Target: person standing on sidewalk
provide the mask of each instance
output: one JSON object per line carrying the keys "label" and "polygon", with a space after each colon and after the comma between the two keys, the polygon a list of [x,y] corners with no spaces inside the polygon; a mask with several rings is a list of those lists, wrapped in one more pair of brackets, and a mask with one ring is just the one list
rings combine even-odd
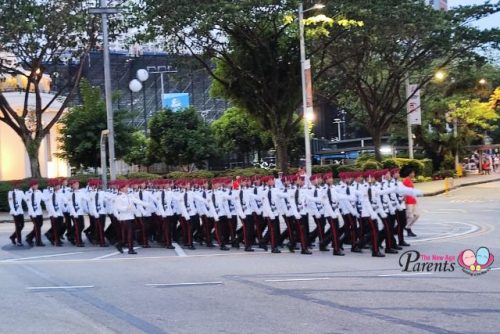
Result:
{"label": "person standing on sidewalk", "polygon": [[[407,232],[408,237],[416,237],[417,235],[412,231],[412,227],[418,219],[419,217],[416,198],[413,196],[405,196],[406,211],[407,219],[407,223],[405,229]],[[415,177],[415,171],[412,167],[408,167],[401,170],[401,176],[404,177],[403,181],[403,185],[410,188],[414,188],[414,185],[412,181]]]}

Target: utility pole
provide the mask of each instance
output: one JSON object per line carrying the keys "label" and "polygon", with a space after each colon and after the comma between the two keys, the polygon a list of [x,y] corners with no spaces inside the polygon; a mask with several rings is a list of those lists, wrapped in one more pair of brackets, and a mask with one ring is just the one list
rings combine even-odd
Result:
{"label": "utility pole", "polygon": [[[100,0],[100,7],[88,9],[90,14],[100,14],[102,18],[103,46],[104,75],[105,99],[107,118],[107,130],[109,131],[108,138],[109,161],[110,171],[110,180],[116,180],[115,152],[114,129],[112,98],[111,76],[110,71],[109,41],[108,30],[108,15],[116,14],[120,12],[120,8],[113,8],[107,7],[107,0]],[[107,173],[104,169],[102,173]]]}

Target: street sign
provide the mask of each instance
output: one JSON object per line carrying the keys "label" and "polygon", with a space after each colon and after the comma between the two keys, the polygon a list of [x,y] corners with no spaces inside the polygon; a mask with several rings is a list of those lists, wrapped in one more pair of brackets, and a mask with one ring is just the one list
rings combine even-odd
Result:
{"label": "street sign", "polygon": [[189,108],[190,104],[189,98],[189,94],[187,93],[169,93],[167,94],[163,94],[162,103],[163,108],[166,108],[171,110],[175,112],[184,109]]}
{"label": "street sign", "polygon": [[408,121],[410,125],[421,125],[421,110],[420,91],[421,90],[417,89],[418,85],[411,84],[407,86],[407,97],[411,96],[408,101],[407,104]]}
{"label": "street sign", "polygon": [[309,59],[307,59],[304,64],[305,79],[306,87],[306,109],[308,114],[312,114],[313,110],[313,92],[312,81],[311,68],[311,64]]}

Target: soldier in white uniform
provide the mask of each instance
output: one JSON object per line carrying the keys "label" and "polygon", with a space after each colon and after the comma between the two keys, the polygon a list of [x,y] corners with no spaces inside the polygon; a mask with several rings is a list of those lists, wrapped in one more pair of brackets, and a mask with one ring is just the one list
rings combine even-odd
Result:
{"label": "soldier in white uniform", "polygon": [[321,187],[322,177],[320,174],[315,174],[310,177],[310,181],[312,185],[312,189],[310,189],[309,194],[310,196],[322,200],[309,201],[307,205],[310,214],[313,218],[317,227],[310,233],[309,238],[309,242],[311,245],[318,236],[319,238],[319,247],[320,251],[329,251],[329,248],[325,244],[325,231],[326,219],[324,214],[325,212],[325,205],[322,201],[325,195],[324,192],[324,188]]}
{"label": "soldier in white uniform", "polygon": [[43,214],[42,210],[41,203],[43,199],[43,194],[38,188],[39,184],[37,180],[31,180],[29,184],[30,188],[25,194],[25,199],[28,209],[28,213],[33,223],[33,230],[26,236],[26,240],[29,245],[33,247],[33,239],[35,239],[36,246],[46,246],[41,240],[41,230],[43,223]]}
{"label": "soldier in white uniform", "polygon": [[379,231],[378,242],[380,248],[383,241],[385,240],[385,254],[397,254],[399,246],[393,243],[394,239],[392,234],[393,228],[390,223],[389,218],[390,207],[389,209],[390,202],[388,201],[387,194],[391,191],[385,183],[382,178],[385,173],[384,171],[374,171],[371,185],[372,193],[372,203],[373,209],[377,214],[383,225],[383,229]]}
{"label": "soldier in white uniform", "polygon": [[212,196],[212,201],[215,211],[215,213],[218,219],[215,224],[215,234],[221,250],[226,251],[230,249],[226,246],[226,242],[229,238],[228,234],[229,232],[229,225],[227,207],[227,201],[228,197],[227,193],[224,189],[224,186],[227,182],[227,180],[223,178],[216,178],[212,180],[213,191]]}
{"label": "soldier in white uniform", "polygon": [[173,183],[169,180],[165,180],[167,181],[162,182],[162,187],[158,200],[161,214],[162,218],[162,224],[163,240],[165,248],[170,249],[175,249],[172,243],[173,239],[173,231],[175,228],[175,223],[174,214],[175,216],[172,192]]}
{"label": "soldier in white uniform", "polygon": [[116,243],[116,247],[120,253],[123,253],[123,248],[127,243],[128,249],[128,254],[137,254],[133,247],[133,224],[135,219],[136,205],[140,205],[149,206],[149,204],[140,200],[133,194],[129,192],[129,183],[126,181],[118,181],[117,185],[119,192],[113,201],[113,214],[120,224],[121,230],[120,241]]}
{"label": "soldier in white uniform", "polygon": [[94,221],[94,225],[95,227],[93,239],[96,240],[100,247],[107,247],[108,245],[105,239],[106,216],[108,212],[106,207],[108,193],[100,189],[101,183],[100,179],[91,179],[88,183],[90,190],[88,196],[89,218]]}
{"label": "soldier in white uniform", "polygon": [[62,209],[67,199],[62,195],[61,190],[61,181],[58,179],[51,179],[48,183],[48,188],[44,192],[44,201],[51,223],[51,227],[45,234],[45,235],[52,245],[59,247],[63,245],[60,239],[60,233],[64,226],[64,218]]}
{"label": "soldier in white uniform", "polygon": [[24,192],[20,188],[20,182],[15,180],[12,184],[12,189],[8,193],[9,213],[13,218],[15,226],[15,232],[9,237],[13,245],[23,246],[22,239],[22,231],[24,227],[24,212],[22,204],[24,200]]}
{"label": "soldier in white uniform", "polygon": [[344,223],[344,239],[350,238],[351,248],[351,252],[356,252],[361,253],[362,251],[359,245],[359,231],[357,221],[359,214],[355,208],[356,198],[354,190],[351,189],[352,173],[349,172],[339,173],[340,180],[339,184],[334,188],[339,194],[347,196],[347,199],[341,198],[339,200],[339,207]]}
{"label": "soldier in white uniform", "polygon": [[377,222],[377,214],[373,211],[372,202],[373,196],[370,184],[363,179],[363,175],[368,181],[372,176],[374,171],[367,171],[363,174],[362,172],[355,173],[355,181],[353,184],[353,188],[357,197],[357,208],[361,218],[360,231],[360,246],[363,247],[366,242],[366,235],[369,235],[371,239],[372,255],[374,257],[386,257],[379,249],[378,236],[379,232]]}
{"label": "soldier in white uniform", "polygon": [[279,190],[275,186],[275,180],[273,176],[268,176],[264,178],[264,182],[267,186],[264,192],[265,196],[262,197],[263,207],[263,216],[267,223],[269,231],[270,236],[272,253],[280,253],[282,252],[278,249],[278,245],[280,233],[279,219],[280,213],[278,209],[278,203],[280,199],[280,196],[278,196]]}
{"label": "soldier in white uniform", "polygon": [[208,204],[204,204],[204,203],[200,201],[196,201],[196,206],[202,222],[201,229],[203,232],[203,239],[205,242],[207,247],[210,248],[216,247],[213,245],[211,232],[214,227],[217,216],[216,216],[214,207],[211,199],[213,191],[209,189],[208,184],[208,179],[202,179],[198,181],[198,195],[207,200]]}
{"label": "soldier in white uniform", "polygon": [[344,232],[345,226],[341,228],[339,223],[339,219],[341,215],[339,210],[340,200],[349,200],[349,196],[336,192],[333,182],[333,173],[327,173],[324,175],[326,191],[325,192],[325,217],[330,226],[330,230],[325,239],[325,243],[332,241],[333,255],[340,256],[344,255],[341,238],[341,236]]}
{"label": "soldier in white uniform", "polygon": [[[66,233],[66,238],[70,241],[74,243],[74,238],[73,233],[74,229],[71,217],[69,210],[69,203],[65,202],[62,209],[64,220],[63,228],[61,230],[60,239],[64,241],[64,233]],[[61,189],[62,197],[69,198],[72,189],[68,186],[68,180],[65,178],[59,178],[61,185]]]}
{"label": "soldier in white uniform", "polygon": [[84,208],[85,208],[85,204],[88,200],[87,193],[84,189],[80,189],[79,186],[80,185],[78,180],[69,181],[72,191],[69,196],[68,202],[69,204],[69,210],[73,221],[74,231],[74,244],[78,247],[84,247],[85,245],[82,239],[82,233],[85,227],[84,218],[85,213]]}

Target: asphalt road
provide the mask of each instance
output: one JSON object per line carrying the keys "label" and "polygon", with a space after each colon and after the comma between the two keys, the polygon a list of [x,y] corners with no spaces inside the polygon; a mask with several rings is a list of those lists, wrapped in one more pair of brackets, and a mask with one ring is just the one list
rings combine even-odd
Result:
{"label": "asphalt road", "polygon": [[408,248],[430,256],[457,257],[462,250],[486,246],[497,258],[490,271],[481,276],[469,276],[456,265],[452,272],[403,272],[399,264],[401,254],[373,259],[369,253],[354,254],[347,251],[344,258],[317,251],[311,256],[290,253],[272,254],[261,251],[250,253],[234,250],[223,252],[199,247],[195,250],[138,249],[138,256],[116,254],[113,248],[75,247],[16,248],[7,243],[13,224],[0,224],[0,239],[5,243],[0,252],[0,295],[2,299],[0,311],[0,333],[300,333],[500,333],[500,241],[499,222],[500,182],[459,189],[446,195],[420,199],[421,219],[414,228],[417,238],[407,240],[413,245]]}

